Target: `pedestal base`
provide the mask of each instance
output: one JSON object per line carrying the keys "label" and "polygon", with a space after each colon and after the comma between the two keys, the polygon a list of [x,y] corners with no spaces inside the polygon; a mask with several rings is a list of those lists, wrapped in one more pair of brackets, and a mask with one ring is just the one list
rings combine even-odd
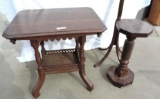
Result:
{"label": "pedestal base", "polygon": [[120,88],[123,86],[125,86],[129,84],[132,84],[134,78],[134,74],[129,68],[128,71],[128,75],[127,75],[124,77],[118,77],[115,73],[116,66],[111,66],[113,67],[110,67],[107,73],[107,76],[113,85]]}

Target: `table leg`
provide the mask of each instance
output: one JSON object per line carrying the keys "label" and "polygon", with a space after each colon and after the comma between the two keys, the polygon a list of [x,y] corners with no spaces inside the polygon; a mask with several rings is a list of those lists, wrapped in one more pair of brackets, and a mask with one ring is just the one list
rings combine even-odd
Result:
{"label": "table leg", "polygon": [[31,45],[33,48],[35,52],[35,56],[37,64],[38,64],[38,69],[37,67],[39,77],[37,82],[32,91],[33,96],[37,98],[40,94],[39,92],[43,84],[45,79],[45,75],[44,70],[42,66],[42,62],[39,51],[38,50],[38,49],[40,42],[35,40],[31,40]]}
{"label": "table leg", "polygon": [[80,48],[79,52],[80,50],[79,55],[80,62],[79,69],[79,73],[82,79],[85,83],[87,86],[87,90],[92,91],[94,87],[92,82],[90,81],[86,75],[85,71],[85,67],[84,62],[85,62],[84,49],[84,44],[86,40],[86,36],[82,36],[84,37],[79,37]]}
{"label": "table leg", "polygon": [[118,87],[124,86],[130,84],[132,84],[134,78],[134,74],[128,67],[129,60],[131,56],[132,51],[134,46],[134,39],[136,38],[129,38],[129,36],[125,42],[122,53],[120,63],[118,67],[114,66],[110,67],[108,73],[107,71],[107,76],[112,83],[114,85]]}

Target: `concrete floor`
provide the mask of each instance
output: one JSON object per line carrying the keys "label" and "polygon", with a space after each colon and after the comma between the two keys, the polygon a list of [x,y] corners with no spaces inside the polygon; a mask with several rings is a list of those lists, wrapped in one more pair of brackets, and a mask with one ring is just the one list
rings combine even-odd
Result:
{"label": "concrete floor", "polygon": [[[133,84],[120,88],[114,87],[106,77],[106,73],[109,67],[114,65],[118,65],[119,63],[116,57],[115,50],[114,48],[106,61],[99,67],[93,68],[94,63],[98,62],[102,58],[106,51],[101,51],[97,49],[91,50],[85,52],[86,58],[85,64],[86,66],[86,73],[89,78],[94,84],[94,90],[91,92],[87,91],[84,83],[79,76],[78,72],[66,73],[47,75],[45,82],[40,92],[41,96],[37,99],[160,99],[160,68],[160,27],[155,27],[154,33],[147,38],[140,38],[136,39],[135,46],[130,60],[129,67],[135,74],[135,76]],[[31,93],[31,91],[38,78],[36,68],[37,65],[35,61],[27,62],[23,63],[19,63],[16,57],[20,56],[20,52],[22,47],[22,42],[18,41],[16,45],[11,44],[8,40],[5,39],[0,36],[0,65],[1,63],[0,70],[0,99],[34,99]]]}

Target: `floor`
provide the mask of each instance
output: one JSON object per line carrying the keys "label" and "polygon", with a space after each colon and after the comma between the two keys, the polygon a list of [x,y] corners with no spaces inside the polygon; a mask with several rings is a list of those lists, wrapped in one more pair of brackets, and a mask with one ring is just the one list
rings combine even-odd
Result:
{"label": "floor", "polygon": [[[51,75],[47,75],[45,82],[40,92],[41,96],[37,99],[159,99],[160,95],[160,78],[159,80],[160,74],[160,60],[159,62],[160,56],[160,27],[154,26],[154,32],[147,38],[137,38],[135,44],[131,59],[130,58],[129,68],[134,72],[135,76],[133,84],[120,88],[114,87],[106,77],[106,73],[109,67],[114,65],[118,65],[119,63],[116,57],[115,51],[114,47],[108,58],[100,67],[95,68],[92,66],[102,58],[106,51],[101,51],[97,49],[91,50],[85,52],[86,58],[85,64],[86,66],[86,73],[94,85],[94,90],[91,92],[87,91],[85,86],[78,73],[79,72],[65,73]],[[36,65],[35,61],[27,62],[23,63],[19,63],[16,58],[20,55],[21,48],[22,46],[22,42],[18,42],[14,45],[9,42],[9,41],[5,39],[0,36],[0,65],[1,63],[0,70],[0,99],[34,99],[31,93],[33,87],[37,80],[37,76]]]}

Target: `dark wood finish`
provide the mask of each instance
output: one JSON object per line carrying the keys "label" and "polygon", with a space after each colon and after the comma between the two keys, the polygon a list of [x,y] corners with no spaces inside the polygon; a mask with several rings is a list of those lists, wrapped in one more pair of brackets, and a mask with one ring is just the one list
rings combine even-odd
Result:
{"label": "dark wood finish", "polygon": [[128,68],[129,60],[131,56],[134,46],[134,42],[135,42],[134,40],[138,37],[145,37],[149,36],[152,32],[153,28],[152,26],[145,22],[139,21],[141,20],[131,19],[123,19],[118,21],[117,21],[116,25],[119,32],[120,32],[126,35],[127,38],[124,44],[124,45],[121,56],[120,63],[118,66],[119,67],[114,66],[109,68],[108,73],[107,71],[107,76],[113,84],[114,85],[118,87],[124,86],[130,84],[132,84],[134,77],[134,73]]}
{"label": "dark wood finish", "polygon": [[61,73],[61,72],[63,73],[64,71],[69,72],[75,71],[79,71],[78,66],[79,61],[76,50],[74,49],[67,49],[65,50],[57,50],[49,51],[45,51],[43,59],[43,63],[44,69],[46,74]]}
{"label": "dark wood finish", "polygon": [[36,61],[38,65],[38,69],[37,67],[39,77],[37,82],[32,91],[32,93],[34,97],[38,97],[40,95],[39,92],[44,82],[45,78],[45,74],[44,70],[42,66],[42,60],[40,56],[40,54],[38,50],[39,45],[39,41],[33,40],[31,40],[31,45],[35,51],[35,55]]}
{"label": "dark wood finish", "polygon": [[86,40],[86,36],[83,36],[79,38],[79,40],[78,38],[80,47],[79,54],[80,52],[79,57],[80,61],[79,68],[79,73],[81,77],[87,86],[87,88],[89,91],[93,90],[94,87],[92,83],[87,77],[85,73],[85,68],[84,61],[85,63],[84,49],[84,44]]}
{"label": "dark wood finish", "polygon": [[116,22],[121,19],[122,11],[123,13],[123,8],[124,0],[120,0],[119,5],[118,11],[117,18],[115,22],[113,35],[112,40],[108,48],[104,49],[100,48],[98,49],[102,50],[106,50],[109,49],[108,50],[102,59],[93,66],[96,67],[97,67],[101,65],[108,56],[110,53],[114,44],[116,47],[116,53],[119,61],[120,59],[120,55],[119,55],[121,51],[119,47],[118,40],[119,42],[119,32],[116,27]]}
{"label": "dark wood finish", "polygon": [[[93,10],[94,9],[88,8],[83,7],[81,8],[70,8],[48,9],[26,10],[25,10],[18,13],[16,16],[6,29],[4,33],[3,32],[3,37],[7,38],[8,39],[13,43],[17,40],[30,40],[32,46],[35,52],[36,61],[38,65],[38,69],[37,67],[39,77],[37,83],[33,89],[32,93],[34,97],[38,97],[40,94],[39,92],[44,82],[46,74],[50,74],[68,72],[79,71],[79,73],[82,79],[87,86],[87,88],[90,92],[93,88],[93,85],[86,75],[85,70],[85,63],[84,46],[86,39],[86,35],[101,34],[105,29],[106,31],[106,27],[97,15]],[[75,49],[52,50],[50,51],[46,50],[44,46],[44,41],[52,40],[68,39],[66,38],[70,39],[74,38],[76,43]],[[42,54],[42,59],[40,56],[40,52],[37,50],[40,45],[42,48],[41,52]]]}
{"label": "dark wood finish", "polygon": [[28,38],[50,36],[55,36],[68,34],[69,31],[70,35],[77,35],[78,33],[82,35],[82,34],[86,35],[86,33],[89,35],[102,32],[107,29],[106,28],[95,12],[90,8],[60,8],[58,9],[50,9],[30,10],[25,10],[18,13],[14,19],[9,25],[5,31],[5,34],[3,34],[4,37],[8,39],[23,39]]}
{"label": "dark wood finish", "polygon": [[[118,59],[120,62],[119,66],[118,67],[114,66],[110,67],[107,73],[107,76],[113,84],[114,85],[118,87],[124,86],[132,83],[134,78],[134,74],[128,67],[129,60],[131,56],[132,51],[134,46],[134,41],[136,38],[137,37],[146,37],[150,34],[152,33],[153,27],[147,23],[139,20],[133,19],[122,19],[121,21],[121,17],[123,9],[124,0],[120,0],[119,5],[118,13],[117,18],[115,22],[114,29],[113,37],[111,43],[107,49],[108,49],[108,50],[104,56],[99,62],[94,65],[94,67],[96,67],[100,66],[101,63],[107,58],[111,51],[114,44],[116,47],[116,52]],[[119,40],[119,33],[122,33],[126,35],[127,39],[125,42],[123,49],[123,51],[120,50],[118,42]],[[102,50],[107,50],[105,49],[103,49],[99,48]],[[121,56],[120,58],[120,54],[121,52]]]}
{"label": "dark wood finish", "polygon": [[132,84],[134,77],[134,73],[129,69],[127,69],[128,73],[127,75],[129,75],[124,77],[125,78],[121,77],[121,78],[115,74],[115,72],[116,66],[111,66],[113,67],[110,67],[107,73],[107,76],[108,78],[114,86],[121,88],[122,86],[126,86],[127,85]]}
{"label": "dark wood finish", "polygon": [[152,33],[153,27],[146,22],[141,21],[137,19],[123,19],[119,21],[116,23],[117,28],[119,31],[120,32],[124,34],[133,38],[136,37],[147,37]]}

